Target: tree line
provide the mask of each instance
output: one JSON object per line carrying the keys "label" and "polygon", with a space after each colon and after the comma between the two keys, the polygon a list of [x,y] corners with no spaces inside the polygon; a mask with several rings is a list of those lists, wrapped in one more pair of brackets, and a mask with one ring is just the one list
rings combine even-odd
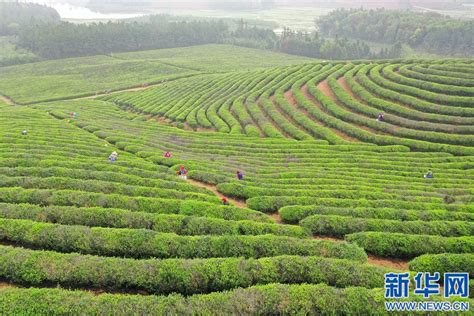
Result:
{"label": "tree line", "polygon": [[474,55],[474,21],[470,20],[464,21],[433,13],[427,13],[423,14],[406,11],[394,11],[381,9],[375,10],[353,9],[338,9],[316,21],[317,26],[323,36],[334,37],[338,36],[389,44],[400,43],[407,44],[413,48],[432,53],[465,57]]}
{"label": "tree line", "polygon": [[398,43],[389,48],[383,48],[378,51],[372,50],[368,44],[358,40],[350,40],[344,37],[336,37],[332,39],[321,38],[318,32],[307,33],[295,32],[290,29],[285,28],[280,41],[280,50],[285,53],[317,58],[342,60],[353,59],[378,59],[397,58],[401,56],[402,50],[402,45]]}
{"label": "tree line", "polygon": [[[243,20],[231,22],[217,19],[193,20],[179,19],[166,15],[157,15],[142,19],[116,22],[81,24],[62,22],[54,9],[34,5],[10,4],[8,11],[14,12],[8,20],[10,29],[16,36],[17,46],[28,51],[32,52],[43,59],[52,59],[155,49],[180,47],[207,44],[224,43],[254,48],[265,49],[309,57],[329,59],[359,59],[392,58],[399,57],[401,50],[401,45],[374,53],[365,42],[336,36],[335,40],[321,38],[317,32],[310,33],[296,32],[286,27],[282,34],[276,34],[273,30],[249,25]],[[13,22],[15,27],[11,28]]]}
{"label": "tree line", "polygon": [[85,24],[78,24],[63,22],[58,24],[44,23],[23,25],[20,29],[18,36],[18,45],[35,53],[45,59],[50,59],[91,55],[106,54],[113,52],[122,52],[179,47],[221,42],[229,27],[223,21],[206,21],[172,22],[155,18],[146,23],[132,22],[116,22]]}
{"label": "tree line", "polygon": [[45,23],[27,24],[20,27],[18,34],[18,46],[33,52],[45,59],[50,59],[133,51],[190,46],[215,43],[223,43],[254,48],[267,49],[298,55],[317,58],[334,59],[354,59],[387,58],[399,57],[396,51],[384,51],[373,53],[368,45],[362,42],[341,38],[333,39],[321,39],[317,33],[308,34],[294,31],[287,29],[279,36],[272,30],[255,27],[246,27],[245,23],[233,30],[223,20],[189,21],[176,22],[166,16],[153,16],[146,22],[117,22],[82,24],[77,24],[64,22],[58,23]]}

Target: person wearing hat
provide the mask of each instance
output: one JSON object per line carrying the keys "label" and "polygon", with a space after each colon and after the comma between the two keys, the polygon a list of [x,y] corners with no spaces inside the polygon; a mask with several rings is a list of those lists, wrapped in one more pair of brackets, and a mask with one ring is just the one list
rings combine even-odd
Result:
{"label": "person wearing hat", "polygon": [[114,151],[109,157],[109,159],[108,157],[109,161],[113,163],[114,161],[115,163],[118,157],[118,153]]}

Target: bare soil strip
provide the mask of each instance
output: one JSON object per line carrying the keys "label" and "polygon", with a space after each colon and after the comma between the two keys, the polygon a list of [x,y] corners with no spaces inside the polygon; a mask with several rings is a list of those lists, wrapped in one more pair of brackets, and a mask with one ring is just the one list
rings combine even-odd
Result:
{"label": "bare soil strip", "polygon": [[12,284],[5,282],[1,282],[0,280],[0,289],[10,288],[14,288],[15,286]]}
{"label": "bare soil strip", "polygon": [[383,258],[368,254],[368,263],[373,265],[382,266],[388,268],[392,268],[398,270],[409,271],[409,262],[405,260],[401,259],[393,258]]}
{"label": "bare soil strip", "polygon": [[1,101],[8,105],[16,105],[16,103],[10,98],[6,96],[0,94],[0,101]]}
{"label": "bare soil strip", "polygon": [[335,241],[333,242],[343,242],[344,240],[345,239],[339,238],[326,236],[322,236],[314,235],[312,238],[316,240]]}
{"label": "bare soil strip", "polygon": [[[391,258],[379,257],[368,253],[368,264],[382,267],[389,268],[396,270],[409,271],[409,261],[403,259],[395,258]],[[330,241],[341,242],[345,240],[343,238],[339,238],[324,236],[313,236],[313,239],[320,240],[328,240]]]}
{"label": "bare soil strip", "polygon": [[196,130],[196,132],[217,132],[217,130],[213,128],[207,128],[201,127],[197,127]]}
{"label": "bare soil strip", "polygon": [[210,184],[195,180],[191,179],[186,180],[191,184],[198,187],[205,188],[211,191],[217,196],[221,199],[226,198],[231,204],[240,208],[246,208],[247,206],[245,202],[245,201],[240,200],[229,197],[228,197],[224,195],[218,191],[215,185]]}
{"label": "bare soil strip", "polygon": [[[356,138],[352,137],[337,129],[327,126],[328,125],[320,121],[320,125],[324,126],[328,128],[335,134],[347,141],[354,142],[361,142]],[[326,109],[310,94],[308,90],[308,86],[305,84],[302,88],[301,90],[306,99],[310,100],[310,101],[322,111],[326,113],[327,113]],[[310,114],[305,111],[304,110],[305,115],[309,116],[307,117],[312,117]],[[294,102],[296,102],[290,90],[289,92]],[[313,117],[313,121],[315,121],[314,119]]]}
{"label": "bare soil strip", "polygon": [[188,122],[185,122],[184,125],[184,130],[190,131],[194,131],[192,127],[190,126]]}
{"label": "bare soil strip", "polygon": [[337,81],[339,84],[351,97],[352,98],[360,101],[361,99],[353,93],[353,92],[350,88],[344,77],[342,77],[337,80]]}
{"label": "bare soil strip", "polygon": [[274,221],[275,223],[280,224],[284,224],[282,219],[279,213],[277,211],[276,213],[270,214],[270,216]]}

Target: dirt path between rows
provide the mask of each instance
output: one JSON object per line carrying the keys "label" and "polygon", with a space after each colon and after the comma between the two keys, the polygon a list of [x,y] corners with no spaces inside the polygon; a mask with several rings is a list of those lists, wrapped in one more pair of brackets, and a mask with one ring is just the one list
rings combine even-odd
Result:
{"label": "dirt path between rows", "polygon": [[337,99],[336,97],[329,86],[327,80],[322,80],[317,86],[317,87],[323,94],[331,99],[331,100],[336,101],[337,101]]}
{"label": "dirt path between rows", "polygon": [[353,99],[361,101],[360,100],[360,98],[353,93],[344,77],[342,77],[337,80],[338,83]]}
{"label": "dirt path between rows", "polygon": [[279,213],[277,211],[276,213],[270,214],[270,216],[274,221],[275,223],[280,224],[284,224],[284,223]]}
{"label": "dirt path between rows", "polygon": [[[307,84],[305,84],[301,89],[302,92],[305,97],[305,98],[309,100],[323,112],[329,115],[326,109],[322,106],[318,100],[317,100],[309,93]],[[330,129],[334,133],[338,136],[347,141],[354,142],[360,142],[360,140],[356,138],[350,136],[340,130],[328,126],[324,123],[320,123],[324,126]]]}
{"label": "dirt path between rows", "polygon": [[409,262],[405,260],[401,259],[393,258],[383,258],[368,254],[368,263],[373,265],[382,266],[388,268],[392,268],[397,270],[408,271],[409,271]]}
{"label": "dirt path between rows", "polygon": [[[389,258],[379,257],[368,253],[368,264],[379,266],[387,268],[391,268],[396,270],[409,271],[409,262],[405,260],[396,258]],[[339,238],[323,236],[313,236],[313,239],[320,240],[327,240],[337,242],[341,242],[345,240],[343,238]]]}
{"label": "dirt path between rows", "polygon": [[0,289],[12,288],[16,287],[14,285],[6,282],[0,282]]}
{"label": "dirt path between rows", "polygon": [[16,103],[10,98],[6,96],[0,94],[0,101],[1,101],[8,105],[16,105]]}
{"label": "dirt path between rows", "polygon": [[188,182],[193,185],[201,188],[205,188],[209,190],[215,194],[215,195],[221,199],[226,198],[231,204],[240,208],[247,208],[245,201],[240,200],[229,197],[228,197],[224,195],[218,191],[216,186],[211,184],[206,183],[191,179],[188,178]]}

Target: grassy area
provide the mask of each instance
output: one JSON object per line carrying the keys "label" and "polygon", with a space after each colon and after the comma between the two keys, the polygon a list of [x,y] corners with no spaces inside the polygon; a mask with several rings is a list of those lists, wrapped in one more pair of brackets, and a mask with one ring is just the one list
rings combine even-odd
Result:
{"label": "grassy area", "polygon": [[90,57],[56,60],[2,68],[2,75],[0,79],[0,92],[10,97],[19,103],[25,103],[45,100],[67,98],[78,96],[92,95],[110,89],[112,90],[126,88],[167,79],[194,74],[193,71],[151,61],[131,61],[121,60],[105,56]]}
{"label": "grassy area", "polygon": [[19,103],[28,103],[54,99],[59,99],[90,95],[101,93],[105,90],[114,90],[138,86],[144,83],[155,83],[160,81],[189,76],[199,73],[226,72],[239,70],[252,70],[261,68],[309,62],[311,59],[260,50],[243,48],[226,45],[205,45],[200,46],[181,48],[146,51],[105,56],[98,56],[64,59],[7,67],[2,68],[2,75],[0,79],[0,93],[8,96]]}
{"label": "grassy area", "polygon": [[116,58],[136,60],[158,61],[179,67],[188,68],[205,72],[223,72],[247,70],[252,70],[271,67],[305,63],[314,59],[261,50],[227,45],[204,45],[202,46],[197,46],[174,49],[167,49],[115,54]]}

